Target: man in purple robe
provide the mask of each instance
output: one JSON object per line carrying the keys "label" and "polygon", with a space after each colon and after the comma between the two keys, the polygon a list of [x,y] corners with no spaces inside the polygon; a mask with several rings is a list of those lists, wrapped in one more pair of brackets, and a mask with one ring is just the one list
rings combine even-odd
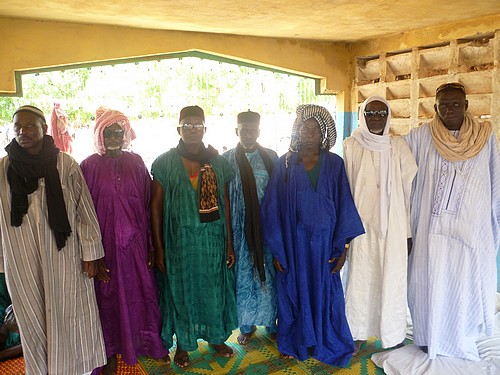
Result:
{"label": "man in purple robe", "polygon": [[330,365],[345,366],[352,356],[354,345],[345,314],[345,304],[339,272],[345,262],[346,252],[352,239],[365,232],[352,198],[342,159],[329,151],[336,139],[335,123],[329,112],[325,108],[315,105],[302,105],[297,108],[297,118],[294,124],[289,152],[280,158],[274,168],[261,208],[264,243],[272,250],[277,273],[278,315],[278,348],[284,356],[305,360],[310,356]]}
{"label": "man in purple robe", "polygon": [[126,116],[118,111],[102,108],[97,111],[94,133],[97,152],[82,162],[81,167],[93,199],[100,225],[105,253],[106,276],[96,281],[95,286],[108,361],[103,374],[116,374],[116,355],[121,354],[123,360],[129,364],[135,364],[139,355],[151,356],[169,362],[168,350],[163,347],[160,335],[161,321],[158,299],[158,291],[153,270],[154,259],[150,225],[150,213],[149,209],[151,182],[150,176],[140,155],[125,151],[135,135]]}

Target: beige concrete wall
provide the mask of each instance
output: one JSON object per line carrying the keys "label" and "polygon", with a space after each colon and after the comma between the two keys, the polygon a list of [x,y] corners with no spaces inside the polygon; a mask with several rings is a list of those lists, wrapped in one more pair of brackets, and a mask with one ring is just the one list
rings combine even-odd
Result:
{"label": "beige concrete wall", "polygon": [[[311,77],[319,79],[320,93],[336,93],[338,114],[345,125],[349,125],[352,113],[356,113],[357,99],[355,95],[355,70],[358,57],[385,54],[444,42],[481,33],[491,32],[500,28],[500,14],[455,24],[449,24],[427,29],[423,29],[356,43],[340,43],[287,39],[251,37],[217,34],[165,31],[54,22],[46,22],[4,18],[0,20],[0,33],[2,41],[0,45],[0,94],[16,94],[20,88],[16,86],[15,72],[69,65],[111,61],[191,51],[198,51]],[[494,71],[499,71],[497,60]]]}
{"label": "beige concrete wall", "polygon": [[419,46],[424,46],[446,42],[452,40],[490,32],[500,28],[500,14],[493,15],[477,19],[473,19],[452,24],[445,24],[435,27],[409,31],[404,33],[390,35],[380,38],[365,41],[352,44],[351,53],[351,57],[377,55],[384,52],[390,52],[406,50]]}
{"label": "beige concrete wall", "polygon": [[[433,114],[432,105],[434,101],[433,93],[436,87],[443,82],[458,81],[465,85],[470,103],[469,107],[473,114],[479,118],[483,113],[491,117],[485,120],[491,123],[500,141],[500,84],[499,67],[500,45],[500,14],[455,24],[449,24],[431,28],[418,30],[352,44],[351,49],[351,96],[350,111],[355,112],[360,102],[368,95],[380,95],[387,98],[396,110],[399,105],[400,118],[393,119],[391,126],[395,131],[405,133],[411,128],[427,121]],[[396,80],[389,68],[391,64],[393,68],[399,64],[401,68]]]}
{"label": "beige concrete wall", "polygon": [[0,94],[12,94],[18,91],[15,80],[15,71],[20,71],[83,63],[88,63],[182,52],[195,50],[303,75],[320,79],[320,93],[350,93],[350,80],[346,72],[350,57],[348,48],[344,43],[340,43],[237,36],[217,34],[164,31],[67,23],[53,22],[44,22],[15,19],[0,19],[0,34],[2,38],[0,45]]}

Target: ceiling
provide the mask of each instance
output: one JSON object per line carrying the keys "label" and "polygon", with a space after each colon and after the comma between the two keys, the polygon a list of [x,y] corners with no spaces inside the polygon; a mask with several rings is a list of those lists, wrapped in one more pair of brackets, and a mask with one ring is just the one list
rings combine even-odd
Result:
{"label": "ceiling", "polygon": [[193,0],[31,0],[0,0],[0,17],[20,18],[122,26],[153,29],[219,33],[266,37],[289,38],[353,42],[411,30],[458,22],[464,20],[500,14],[500,0],[461,0],[447,1],[425,0],[373,0],[369,1],[351,0],[213,0],[207,1]]}

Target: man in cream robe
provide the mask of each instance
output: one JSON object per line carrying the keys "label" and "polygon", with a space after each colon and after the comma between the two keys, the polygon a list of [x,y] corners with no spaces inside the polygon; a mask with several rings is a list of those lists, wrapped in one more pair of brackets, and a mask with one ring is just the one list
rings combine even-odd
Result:
{"label": "man in cream robe", "polygon": [[[98,274],[97,260],[104,256],[99,227],[91,197],[79,166],[73,158],[55,148],[52,137],[46,135],[47,127],[43,113],[37,107],[23,106],[16,111],[13,118],[15,138],[7,148],[8,155],[0,160],[0,272],[5,272],[6,280],[19,327],[27,375],[80,375],[104,364],[106,360],[92,277]],[[31,189],[23,185],[26,200],[19,199],[19,186],[32,181]],[[43,175],[33,176],[39,168]],[[14,217],[21,206],[20,217]],[[15,183],[17,176],[21,176],[21,182]]]}
{"label": "man in cream robe", "polygon": [[415,157],[419,168],[414,184],[411,201],[411,220],[413,236],[413,249],[409,262],[409,304],[414,326],[414,342],[432,359],[440,355],[476,361],[480,359],[475,342],[482,334],[492,335],[494,324],[496,286],[496,264],[495,260],[500,242],[500,156],[496,138],[489,124],[478,124],[471,115],[466,112],[468,104],[464,87],[456,82],[439,86],[436,92],[435,115],[431,122],[411,131],[406,138]]}
{"label": "man in cream robe", "polygon": [[357,350],[369,336],[375,336],[380,339],[384,348],[396,346],[404,340],[406,331],[407,293],[407,238],[411,237],[409,222],[409,202],[412,182],[417,170],[415,161],[407,144],[401,137],[389,135],[390,121],[390,108],[388,102],[381,97],[374,96],[369,98],[361,105],[359,113],[359,127],[343,142],[346,171],[356,207],[361,217],[366,233],[354,239],[348,252],[348,278],[346,292],[346,313]]}

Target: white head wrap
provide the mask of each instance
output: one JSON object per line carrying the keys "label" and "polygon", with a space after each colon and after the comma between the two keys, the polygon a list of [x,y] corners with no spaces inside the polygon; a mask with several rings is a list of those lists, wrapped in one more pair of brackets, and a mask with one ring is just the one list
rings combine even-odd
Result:
{"label": "white head wrap", "polygon": [[[384,236],[387,232],[391,189],[391,169],[392,164],[391,137],[389,134],[391,114],[390,104],[385,99],[379,96],[372,96],[365,100],[360,107],[359,112],[359,127],[353,131],[352,137],[364,148],[374,152],[380,152],[380,173],[379,178],[380,200],[380,214],[381,232]],[[388,114],[385,127],[382,135],[374,134],[369,131],[364,114],[366,106],[373,101],[379,101],[385,104],[388,109]]]}
{"label": "white head wrap", "polygon": [[[389,135],[391,114],[391,109],[388,102],[383,98],[379,96],[372,96],[365,100],[361,105],[359,111],[359,127],[353,131],[352,136],[365,148],[375,151],[383,151],[391,148],[390,136]],[[369,131],[364,114],[367,105],[375,101],[379,101],[385,104],[388,109],[388,114],[385,128],[382,135],[373,134]]]}

